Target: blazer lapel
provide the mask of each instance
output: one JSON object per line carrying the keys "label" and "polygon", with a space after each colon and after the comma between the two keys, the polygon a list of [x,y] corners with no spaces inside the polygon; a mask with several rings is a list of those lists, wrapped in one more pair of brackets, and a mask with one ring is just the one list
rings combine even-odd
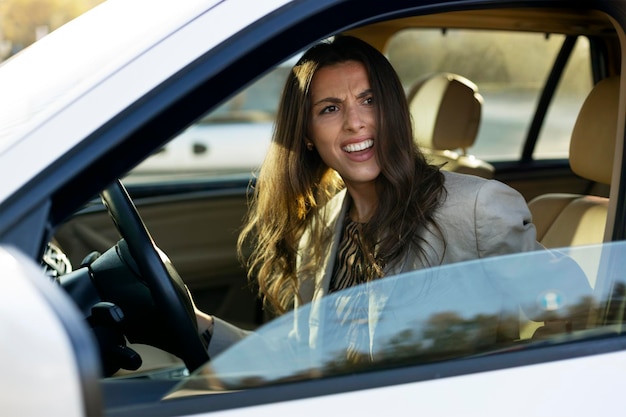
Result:
{"label": "blazer lapel", "polygon": [[[326,248],[322,257],[322,261],[311,278],[299,276],[300,281],[299,290],[300,299],[305,303],[311,302],[307,328],[309,343],[310,347],[314,347],[319,343],[323,343],[319,338],[319,328],[320,324],[323,320],[324,312],[322,307],[323,303],[319,302],[328,292],[336,256],[336,248],[341,237],[345,215],[348,205],[347,193],[344,189],[337,194],[327,205],[323,210],[322,217],[327,227],[333,230],[333,237],[330,245]],[[301,257],[307,256],[306,245],[311,244],[307,235],[303,241],[305,246],[300,247]],[[298,333],[302,336],[306,333],[301,329]]]}

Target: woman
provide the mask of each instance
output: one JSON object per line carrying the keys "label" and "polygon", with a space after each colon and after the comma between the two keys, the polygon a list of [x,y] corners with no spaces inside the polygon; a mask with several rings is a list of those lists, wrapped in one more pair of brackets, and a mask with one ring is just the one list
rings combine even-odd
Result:
{"label": "woman", "polygon": [[[253,248],[247,262],[250,278],[256,280],[265,303],[279,314],[335,291],[404,271],[500,254],[540,249],[525,201],[516,191],[499,182],[440,171],[439,167],[429,165],[413,140],[411,119],[402,86],[393,68],[382,54],[368,44],[353,37],[340,36],[311,48],[302,56],[288,77],[279,108],[272,144],[259,174],[247,222],[239,239],[239,253],[243,257],[250,244]],[[214,353],[246,334],[207,314],[199,313],[199,328],[214,338],[209,351]]]}

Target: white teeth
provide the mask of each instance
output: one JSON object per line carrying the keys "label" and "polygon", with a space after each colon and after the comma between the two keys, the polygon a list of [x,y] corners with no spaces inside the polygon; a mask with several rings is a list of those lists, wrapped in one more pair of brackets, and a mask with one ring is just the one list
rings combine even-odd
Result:
{"label": "white teeth", "polygon": [[359,143],[356,143],[348,145],[342,148],[345,151],[349,153],[360,151],[367,149],[373,146],[374,142],[373,140],[366,140]]}

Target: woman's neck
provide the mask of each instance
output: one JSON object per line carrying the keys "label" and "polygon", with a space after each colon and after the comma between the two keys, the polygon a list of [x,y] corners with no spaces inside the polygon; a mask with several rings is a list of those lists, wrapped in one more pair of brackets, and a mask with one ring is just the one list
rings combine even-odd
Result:
{"label": "woman's neck", "polygon": [[347,184],[347,190],[351,198],[352,202],[349,215],[352,220],[359,223],[367,223],[373,216],[378,206],[378,193],[377,195],[375,184],[371,183],[354,186]]}

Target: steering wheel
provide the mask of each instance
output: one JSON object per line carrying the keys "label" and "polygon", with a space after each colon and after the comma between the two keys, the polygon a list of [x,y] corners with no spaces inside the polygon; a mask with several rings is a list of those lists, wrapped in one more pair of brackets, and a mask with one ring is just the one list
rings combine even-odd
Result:
{"label": "steering wheel", "polygon": [[[185,285],[169,259],[155,244],[122,182],[118,180],[101,193],[101,198],[123,239],[115,247],[115,253],[126,267],[134,272],[135,280],[142,287],[139,291],[133,290],[121,298],[124,305],[120,306],[124,312],[140,311],[136,304],[142,304],[140,312],[134,314],[135,317],[143,315],[144,323],[134,328],[141,330],[136,333],[150,333],[147,341],[136,337],[137,341],[157,345],[179,357],[183,361],[190,372],[196,369],[209,360],[207,349],[198,334],[197,324],[193,304]],[[109,288],[110,293],[128,291],[122,288]],[[140,301],[143,293],[148,301],[144,302]],[[124,287],[137,286],[134,282],[131,286],[124,283]],[[153,324],[144,324],[149,320]],[[132,341],[132,334],[127,337]]]}

